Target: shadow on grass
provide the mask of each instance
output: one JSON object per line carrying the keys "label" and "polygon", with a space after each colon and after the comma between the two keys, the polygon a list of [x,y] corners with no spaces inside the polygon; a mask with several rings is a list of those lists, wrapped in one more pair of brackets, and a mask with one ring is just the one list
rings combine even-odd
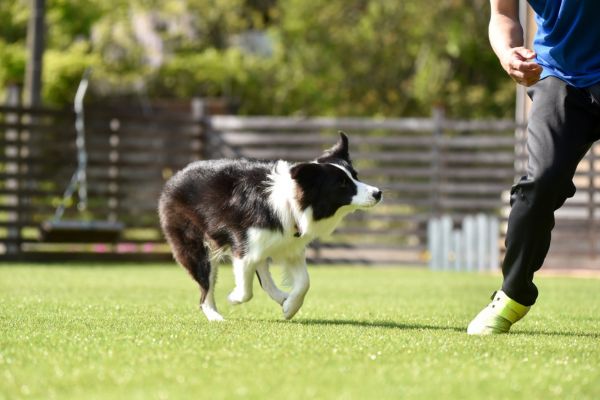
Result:
{"label": "shadow on grass", "polygon": [[140,267],[149,268],[180,267],[173,261],[145,261],[143,260],[138,262],[129,260],[123,261],[68,261],[58,261],[54,260],[46,261],[35,260],[31,261],[0,261],[0,268],[55,268],[61,268],[66,267],[74,270],[83,269],[106,269],[106,271],[123,268],[136,268]]}
{"label": "shadow on grass", "polygon": [[466,328],[451,326],[440,326],[421,324],[404,324],[391,321],[368,321],[336,319],[298,319],[300,320],[286,321],[278,321],[284,323],[290,323],[302,325],[343,325],[360,327],[375,328],[400,329],[403,330],[443,330],[459,332],[466,332]]}
{"label": "shadow on grass", "polygon": [[565,331],[560,332],[554,331],[543,331],[526,330],[522,331],[518,331],[510,332],[510,335],[533,335],[552,336],[556,337],[560,336],[571,337],[578,337],[589,338],[600,339],[600,333],[575,332]]}
{"label": "shadow on grass", "polygon": [[[452,331],[466,334],[466,327],[429,325],[427,324],[406,324],[389,321],[367,321],[339,319],[300,319],[291,321],[275,321],[278,323],[305,325],[356,326],[354,327],[380,328],[406,330],[431,330]],[[600,339],[600,333],[575,332],[567,331],[557,332],[559,331],[545,331],[525,330],[523,331],[516,331],[510,332],[509,336],[520,335],[536,335],[560,337],[560,336],[569,337],[579,337]]]}

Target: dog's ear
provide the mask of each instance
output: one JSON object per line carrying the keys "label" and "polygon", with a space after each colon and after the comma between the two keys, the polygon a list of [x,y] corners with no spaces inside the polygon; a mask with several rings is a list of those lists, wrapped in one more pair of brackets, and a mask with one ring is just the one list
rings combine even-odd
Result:
{"label": "dog's ear", "polygon": [[304,186],[316,183],[317,179],[322,168],[319,164],[313,163],[301,163],[296,165],[291,168],[290,173],[291,177],[296,181],[302,186]]}
{"label": "dog's ear", "polygon": [[331,148],[325,151],[317,160],[317,162],[326,162],[327,160],[332,158],[341,159],[350,163],[351,163],[349,152],[348,137],[343,131],[339,131],[340,138],[336,144]]}

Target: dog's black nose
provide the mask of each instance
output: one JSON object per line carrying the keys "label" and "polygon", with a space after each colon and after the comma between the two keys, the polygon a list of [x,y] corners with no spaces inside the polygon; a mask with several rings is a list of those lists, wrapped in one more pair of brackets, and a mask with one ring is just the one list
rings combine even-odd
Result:
{"label": "dog's black nose", "polygon": [[378,201],[380,201],[382,197],[382,191],[380,190],[376,192],[373,195],[374,198]]}

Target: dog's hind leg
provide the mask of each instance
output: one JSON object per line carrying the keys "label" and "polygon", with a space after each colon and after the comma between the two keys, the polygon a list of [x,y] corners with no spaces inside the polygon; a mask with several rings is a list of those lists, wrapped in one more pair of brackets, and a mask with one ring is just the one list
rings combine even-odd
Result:
{"label": "dog's hind leg", "polygon": [[177,224],[175,228],[165,227],[165,232],[172,248],[175,259],[184,267],[186,268],[195,281],[199,284],[201,293],[200,302],[200,307],[203,312],[209,321],[222,321],[223,317],[218,313],[214,298],[214,289],[216,281],[217,267],[212,265],[209,256],[209,251],[203,242],[202,233],[190,224],[181,228]]}
{"label": "dog's hind leg", "polygon": [[198,282],[201,291],[200,304],[201,309],[209,321],[223,321],[223,317],[218,313],[214,296],[214,290],[216,282],[217,268],[215,265],[211,265],[206,248],[202,251],[198,251],[193,260],[193,265],[190,271],[194,279]]}
{"label": "dog's hind leg", "polygon": [[209,321],[224,321],[223,317],[218,313],[214,297],[214,290],[216,281],[217,269],[216,265],[211,265],[211,264],[207,257],[206,263],[207,263],[206,269],[208,269],[208,285],[205,291],[201,284],[201,293],[200,306],[203,312]]}
{"label": "dog's hind leg", "polygon": [[255,264],[249,262],[241,258],[233,258],[233,268],[235,283],[235,287],[228,297],[228,300],[234,305],[249,301],[253,295],[253,279],[256,268]]}
{"label": "dog's hind leg", "polygon": [[256,269],[256,273],[259,280],[260,285],[271,298],[280,305],[282,305],[289,295],[289,294],[283,291],[278,288],[273,280],[272,276],[269,269],[269,264],[267,260],[263,262],[258,264]]}

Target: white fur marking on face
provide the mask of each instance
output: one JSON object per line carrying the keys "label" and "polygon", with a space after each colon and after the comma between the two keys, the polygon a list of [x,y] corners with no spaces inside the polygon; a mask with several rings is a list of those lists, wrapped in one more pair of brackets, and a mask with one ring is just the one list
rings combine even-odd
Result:
{"label": "white fur marking on face", "polygon": [[349,178],[353,181],[357,189],[357,194],[352,198],[351,205],[359,207],[371,207],[377,204],[378,200],[374,198],[374,195],[380,191],[378,188],[371,186],[359,181],[354,179],[349,171],[341,165],[330,163],[330,165],[334,166],[345,172]]}

